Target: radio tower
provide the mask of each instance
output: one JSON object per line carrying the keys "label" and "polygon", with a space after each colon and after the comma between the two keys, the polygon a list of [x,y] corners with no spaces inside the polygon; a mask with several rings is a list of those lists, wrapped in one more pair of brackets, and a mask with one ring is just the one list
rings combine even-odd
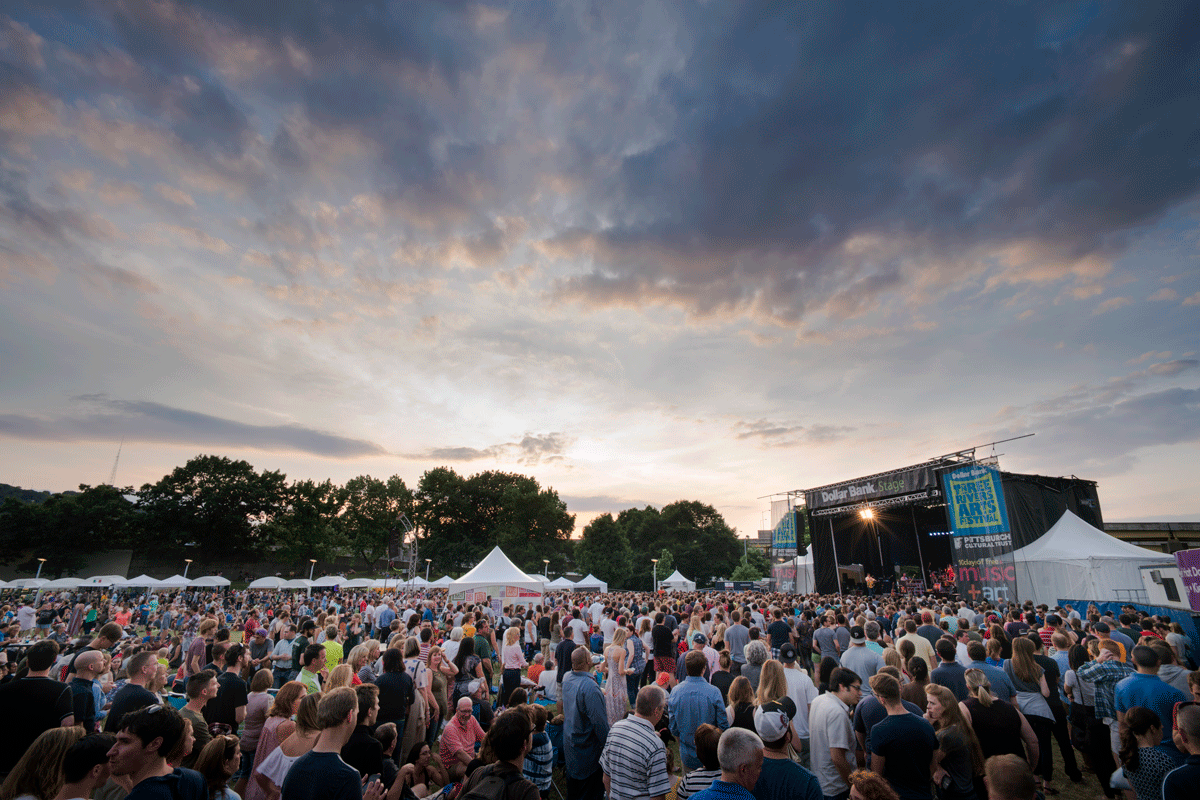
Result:
{"label": "radio tower", "polygon": [[121,450],[123,446],[123,438],[119,444],[118,450],[106,485],[115,486],[115,479],[118,467]]}

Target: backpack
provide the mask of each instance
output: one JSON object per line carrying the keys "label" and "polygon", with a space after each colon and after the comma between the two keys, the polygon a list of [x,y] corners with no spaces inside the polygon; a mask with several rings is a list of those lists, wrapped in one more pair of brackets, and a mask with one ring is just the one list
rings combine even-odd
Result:
{"label": "backpack", "polygon": [[461,796],[466,800],[505,800],[509,786],[524,777],[520,770],[514,770],[502,776],[494,774],[494,765],[486,767],[485,776],[468,792]]}

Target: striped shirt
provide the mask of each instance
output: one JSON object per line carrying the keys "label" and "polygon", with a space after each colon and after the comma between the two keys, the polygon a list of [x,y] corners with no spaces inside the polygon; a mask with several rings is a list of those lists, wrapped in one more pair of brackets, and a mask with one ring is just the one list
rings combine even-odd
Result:
{"label": "striped shirt", "polygon": [[601,767],[610,780],[610,800],[636,800],[668,794],[671,787],[671,781],[666,769],[666,748],[649,721],[637,716],[632,716],[616,723],[610,730],[600,760]]}
{"label": "striped shirt", "polygon": [[526,778],[537,786],[540,791],[549,791],[552,781],[552,774],[554,763],[554,749],[547,734],[543,732],[534,732],[533,737],[533,745],[526,755],[524,760],[523,771]]}

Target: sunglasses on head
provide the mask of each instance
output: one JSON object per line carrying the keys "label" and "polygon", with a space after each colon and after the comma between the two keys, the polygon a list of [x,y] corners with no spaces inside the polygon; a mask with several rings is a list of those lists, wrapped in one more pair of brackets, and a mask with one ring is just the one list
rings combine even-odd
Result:
{"label": "sunglasses on head", "polygon": [[1172,710],[1172,729],[1178,728],[1178,716],[1181,710],[1187,707],[1197,705],[1197,701],[1180,701],[1175,703]]}

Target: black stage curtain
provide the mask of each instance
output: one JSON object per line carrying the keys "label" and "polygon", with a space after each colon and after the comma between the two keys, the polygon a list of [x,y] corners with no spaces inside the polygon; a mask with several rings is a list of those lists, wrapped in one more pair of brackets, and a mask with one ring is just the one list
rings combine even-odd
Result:
{"label": "black stage curtain", "polygon": [[[884,581],[892,581],[895,577],[895,565],[944,569],[952,560],[952,536],[929,536],[930,531],[947,531],[945,511],[943,505],[929,506],[906,505],[876,509],[874,520],[863,520],[857,510],[832,516],[814,518],[813,545],[817,592],[835,594],[838,590],[837,577],[834,565],[834,543],[838,564],[861,564],[865,571]],[[834,542],[830,539],[831,520]]]}
{"label": "black stage curtain", "polygon": [[1048,531],[1068,509],[1094,527],[1103,530],[1104,526],[1096,483],[1076,478],[1059,478],[1002,472],[1001,478],[1014,549],[1028,545]]}

